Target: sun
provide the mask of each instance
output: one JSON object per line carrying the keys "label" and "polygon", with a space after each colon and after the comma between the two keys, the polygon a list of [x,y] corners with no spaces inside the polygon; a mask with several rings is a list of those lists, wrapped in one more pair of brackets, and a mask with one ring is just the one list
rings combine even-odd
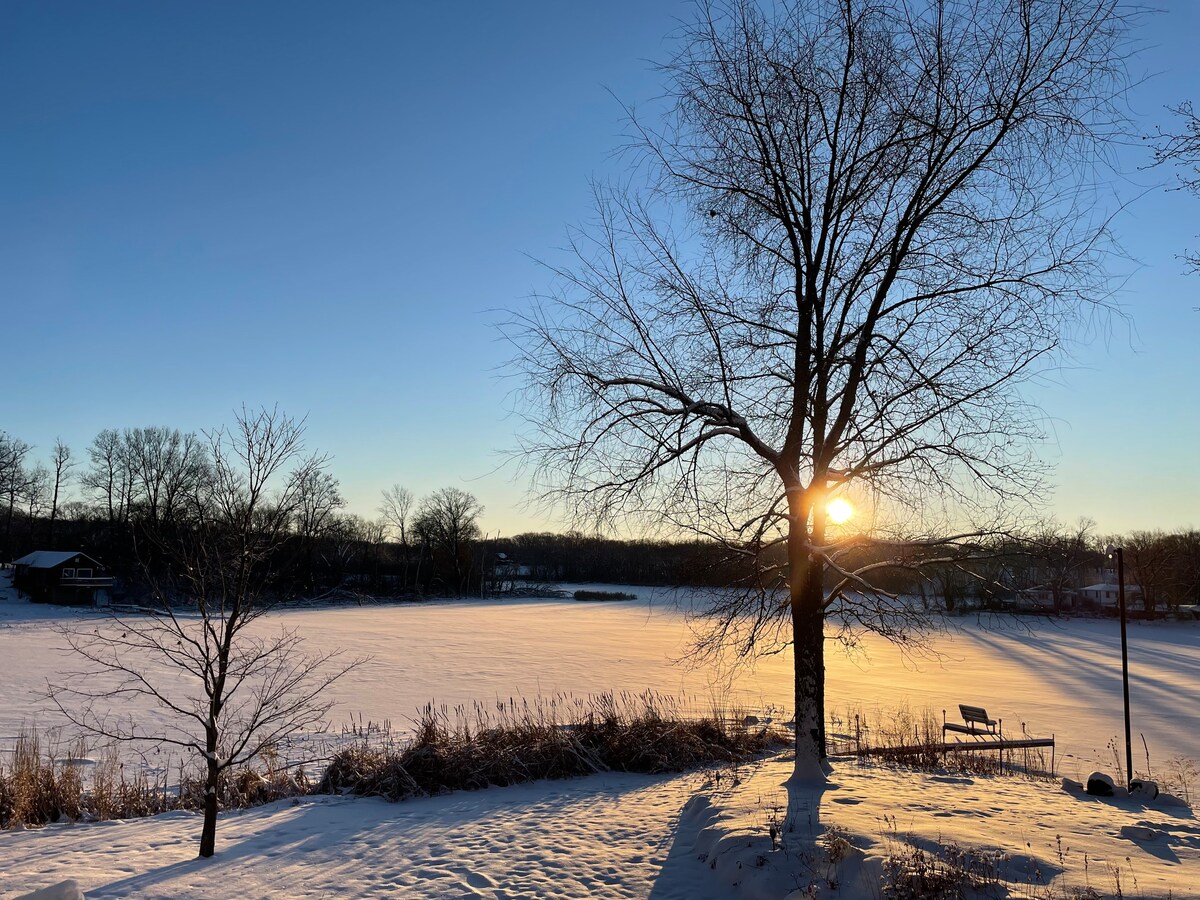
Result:
{"label": "sun", "polygon": [[844,498],[838,497],[828,503],[826,510],[829,520],[838,525],[844,524],[854,515],[854,509],[851,503]]}

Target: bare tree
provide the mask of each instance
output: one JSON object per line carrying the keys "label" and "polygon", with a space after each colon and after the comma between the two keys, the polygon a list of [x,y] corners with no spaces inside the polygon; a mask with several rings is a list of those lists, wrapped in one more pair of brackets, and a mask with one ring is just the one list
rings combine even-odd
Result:
{"label": "bare tree", "polygon": [[5,522],[5,552],[11,555],[13,549],[12,542],[12,528],[15,514],[19,504],[24,498],[29,478],[29,473],[25,466],[25,460],[32,447],[23,441],[0,431],[0,495],[6,503]]}
{"label": "bare tree", "polygon": [[1030,447],[1041,435],[1041,416],[1020,395],[1020,385],[1054,357],[1066,328],[1104,305],[1106,232],[1095,179],[1122,119],[1113,100],[1122,89],[1127,16],[1113,0],[816,0],[805,2],[730,1],[701,4],[697,22],[683,29],[679,52],[663,67],[672,106],[660,128],[634,121],[638,159],[650,186],[640,192],[597,188],[597,222],[571,236],[576,262],[555,268],[557,287],[508,327],[525,380],[523,412],[532,426],[521,448],[539,488],[583,520],[624,521],[636,528],[699,532],[764,561],[759,590],[720,607],[712,636],[750,651],[789,641],[794,648],[798,779],[823,778],[824,628],[827,620],[899,636],[912,633],[911,604],[872,588],[869,575],[889,562],[845,568],[847,541],[827,525],[826,503],[837,492],[872,500],[877,516],[908,510],[915,522],[896,536],[919,535],[939,508],[965,522],[1039,497],[1044,469]]}
{"label": "bare tree", "polygon": [[1143,609],[1148,617],[1153,617],[1160,601],[1169,595],[1173,579],[1179,545],[1160,530],[1156,531],[1135,531],[1125,537],[1113,539],[1112,543],[1123,547],[1126,569],[1129,577],[1141,590]]}
{"label": "bare tree", "polygon": [[408,527],[414,498],[410,491],[398,484],[394,483],[392,487],[382,492],[382,500],[379,510],[387,526],[398,539],[401,549],[403,568],[403,587],[408,588],[409,564],[409,542]]}
{"label": "bare tree", "polygon": [[122,439],[125,464],[129,467],[131,486],[131,507],[137,510],[141,519],[153,529],[174,524],[178,506],[201,482],[207,474],[206,448],[198,435],[164,427],[152,426],[144,428],[125,429]]}
{"label": "bare tree", "polygon": [[[288,562],[280,557],[303,499],[303,464],[289,474],[288,467],[303,458],[303,424],[274,410],[242,411],[233,427],[207,434],[208,477],[188,492],[189,527],[148,533],[170,565],[167,574],[146,568],[163,609],[159,615],[115,615],[105,626],[63,630],[69,645],[88,664],[50,692],[60,711],[72,722],[104,738],[176,748],[195,757],[206,770],[204,816],[199,855],[208,858],[214,854],[219,783],[223,772],[252,760],[264,750],[301,731],[321,725],[331,705],[326,689],[357,663],[344,661],[338,652],[310,653],[297,633],[283,628],[273,635],[266,623],[255,624],[287,592],[282,578]],[[128,703],[153,706],[121,716],[121,706]]]}
{"label": "bare tree", "polygon": [[132,488],[132,471],[121,433],[114,429],[105,429],[98,433],[87,450],[90,466],[81,479],[81,485],[105,511],[110,524],[124,523],[127,519]]}
{"label": "bare tree", "polygon": [[470,544],[480,537],[478,519],[485,509],[471,493],[455,487],[447,487],[436,491],[422,499],[418,507],[413,528],[421,537],[424,544],[441,560],[444,579],[452,585],[452,589],[460,594],[467,589],[471,566]]}
{"label": "bare tree", "polygon": [[54,549],[55,533],[55,527],[59,512],[61,495],[66,486],[71,470],[75,464],[71,457],[70,448],[58,437],[55,442],[52,459],[53,473],[53,485],[49,523],[49,548]]}
{"label": "bare tree", "polygon": [[[310,590],[317,587],[317,566],[316,553],[318,542],[332,534],[336,521],[336,512],[345,505],[338,480],[327,468],[329,457],[315,454],[301,462],[291,475],[292,480],[296,482],[298,492],[294,528],[303,545],[306,585]],[[326,568],[330,562],[325,559]]]}
{"label": "bare tree", "polygon": [[43,515],[50,502],[51,490],[51,472],[43,463],[39,462],[27,472],[22,489],[22,496],[26,507],[25,511],[31,540],[34,533],[34,524],[39,517]]}
{"label": "bare tree", "polygon": [[1044,585],[1050,592],[1055,612],[1060,612],[1064,609],[1068,592],[1080,586],[1079,579],[1084,568],[1095,556],[1093,535],[1095,527],[1094,520],[1082,517],[1072,529],[1055,522],[1045,523],[1027,544],[1027,550],[1037,562],[1038,573]]}
{"label": "bare tree", "polygon": [[[1183,102],[1171,110],[1177,121],[1179,130],[1171,132],[1160,132],[1155,146],[1155,159],[1158,164],[1172,164],[1183,170],[1178,176],[1179,188],[1200,196],[1200,117],[1196,113],[1191,102]],[[1183,256],[1192,272],[1200,272],[1200,253],[1190,252]]]}

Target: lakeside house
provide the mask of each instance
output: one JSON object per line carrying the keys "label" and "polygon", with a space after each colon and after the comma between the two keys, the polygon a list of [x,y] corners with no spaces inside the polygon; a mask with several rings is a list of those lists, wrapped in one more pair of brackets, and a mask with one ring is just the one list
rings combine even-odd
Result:
{"label": "lakeside house", "polygon": [[14,569],[13,586],[35,602],[74,605],[108,606],[111,601],[112,578],[103,564],[79,551],[48,551],[43,550],[30,553],[10,563]]}
{"label": "lakeside house", "polygon": [[[1103,582],[1090,585],[1079,589],[1078,593],[1081,600],[1102,609],[1113,609],[1119,605],[1118,587],[1116,583]],[[1131,609],[1141,604],[1141,588],[1135,585],[1126,584],[1125,588],[1126,600],[1126,606]]]}

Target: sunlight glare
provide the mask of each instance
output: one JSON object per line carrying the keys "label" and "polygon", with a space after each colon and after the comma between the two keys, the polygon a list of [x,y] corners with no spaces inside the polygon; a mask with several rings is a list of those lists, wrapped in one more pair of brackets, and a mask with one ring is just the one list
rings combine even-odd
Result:
{"label": "sunlight glare", "polygon": [[835,524],[840,525],[845,523],[853,516],[854,510],[849,501],[844,498],[839,497],[832,500],[827,506],[827,514],[829,519]]}

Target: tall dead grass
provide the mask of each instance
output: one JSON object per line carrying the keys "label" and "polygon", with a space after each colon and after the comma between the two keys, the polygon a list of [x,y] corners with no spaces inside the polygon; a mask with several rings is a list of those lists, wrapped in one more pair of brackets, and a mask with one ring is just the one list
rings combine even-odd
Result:
{"label": "tall dead grass", "polygon": [[648,694],[603,694],[585,698],[565,697],[453,708],[428,706],[419,714],[413,739],[382,747],[363,740],[336,753],[315,790],[319,793],[350,793],[398,800],[410,797],[614,771],[657,773],[680,771],[705,765],[737,763],[789,740],[769,726],[743,726],[741,717],[714,712],[688,715],[673,698]]}
{"label": "tall dead grass", "polygon": [[[143,817],[178,809],[198,809],[203,806],[204,778],[181,764],[171,771],[151,769],[137,765],[127,767],[116,746],[104,747],[94,759],[88,756],[88,748],[82,740],[70,744],[68,753],[53,734],[42,735],[30,728],[20,730],[9,764],[0,761],[0,828],[37,827],[64,820],[97,821]],[[289,769],[273,750],[263,753],[259,768],[230,772],[219,784],[219,802],[222,808],[243,808],[311,792],[312,785],[302,768]]]}
{"label": "tall dead grass", "polygon": [[73,757],[84,755],[79,747],[65,760],[57,757],[57,743],[51,743],[45,753],[40,735],[24,728],[18,736],[8,767],[0,764],[0,829],[17,825],[42,825],[65,818],[78,819],[82,792],[82,778]]}

